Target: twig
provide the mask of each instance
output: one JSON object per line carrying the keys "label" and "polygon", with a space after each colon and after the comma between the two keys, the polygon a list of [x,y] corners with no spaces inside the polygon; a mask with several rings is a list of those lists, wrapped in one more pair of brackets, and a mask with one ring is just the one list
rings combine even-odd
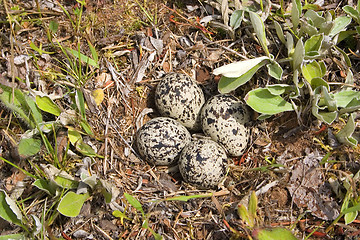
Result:
{"label": "twig", "polygon": [[224,49],[225,50],[234,54],[244,59],[245,60],[249,59],[247,57],[228,47],[222,45],[216,42],[212,41],[205,36],[205,35],[201,33],[201,34],[205,41],[211,44],[213,44]]}

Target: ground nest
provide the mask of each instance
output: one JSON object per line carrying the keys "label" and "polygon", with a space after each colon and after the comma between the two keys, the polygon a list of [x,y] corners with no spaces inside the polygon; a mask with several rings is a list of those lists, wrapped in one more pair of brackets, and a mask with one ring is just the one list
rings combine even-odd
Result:
{"label": "ground nest", "polygon": [[[44,135],[36,135],[40,142],[45,136],[52,148],[43,143],[39,145],[39,151],[29,156],[19,150],[19,143],[27,130],[36,129],[29,120],[3,101],[0,108],[0,188],[16,202],[24,217],[23,222],[26,229],[42,229],[31,235],[35,239],[158,239],[160,235],[165,239],[250,239],[256,230],[280,227],[290,229],[297,238],[322,239],[356,239],[360,233],[358,216],[348,225],[343,218],[334,221],[340,213],[344,196],[335,192],[347,193],[343,183],[346,177],[352,188],[352,205],[358,204],[358,181],[350,177],[359,171],[359,147],[337,143],[334,136],[347,122],[343,119],[327,125],[312,116],[307,94],[301,100],[304,104],[299,112],[291,111],[276,114],[264,120],[258,120],[259,114],[252,110],[250,145],[242,156],[229,158],[230,165],[225,181],[215,190],[200,190],[183,181],[177,167],[165,167],[153,166],[140,157],[134,143],[137,130],[150,119],[160,116],[154,102],[154,91],[159,80],[167,73],[176,72],[185,74],[194,79],[204,92],[206,100],[218,93],[219,76],[213,75],[213,69],[232,62],[262,56],[264,51],[252,32],[250,25],[244,20],[238,32],[226,31],[221,16],[230,13],[221,10],[221,1],[162,1],[158,0],[138,1],[134,0],[58,1],[1,1],[0,42],[2,53],[0,60],[0,84],[23,93],[31,99],[46,96],[60,109],[57,116],[41,108],[43,122],[62,122]],[[59,187],[52,195],[33,184],[36,179],[53,180],[57,172],[50,165],[67,173],[77,185],[86,178],[87,191],[81,192],[79,187]],[[88,193],[79,213],[69,218],[57,210],[66,192]],[[269,77],[265,68],[261,68],[250,81],[230,93],[242,100],[251,89],[268,85],[274,80]],[[329,81],[345,83],[344,60],[337,56],[326,58]],[[251,192],[256,192],[258,200],[255,225],[251,227],[239,214],[239,205],[248,206]],[[265,23],[270,41],[269,49],[280,58],[285,52],[269,19]],[[27,233],[18,223],[0,218],[1,235]],[[354,87],[358,84],[358,56],[355,52],[353,57]],[[333,9],[335,14],[344,3],[335,0],[320,9]],[[282,4],[285,10],[291,6],[291,1],[273,1],[274,9]],[[283,81],[293,78],[289,68],[284,68]],[[7,206],[5,198],[0,198],[1,204]],[[228,9],[234,9],[233,4],[229,2]],[[89,187],[93,176],[94,187]]]}

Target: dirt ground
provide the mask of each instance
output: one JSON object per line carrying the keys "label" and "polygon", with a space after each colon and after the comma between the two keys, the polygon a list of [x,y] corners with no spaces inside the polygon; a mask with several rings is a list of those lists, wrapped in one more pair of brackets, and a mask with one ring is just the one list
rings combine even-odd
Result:
{"label": "dirt ground", "polygon": [[[91,74],[81,86],[87,102],[86,118],[95,136],[83,135],[84,142],[93,147],[101,157],[91,157],[95,162],[87,171],[111,184],[114,200],[107,205],[101,192],[93,192],[76,217],[64,217],[49,206],[56,201],[33,186],[33,180],[21,171],[0,159],[0,188],[11,194],[22,185],[26,186],[18,198],[26,216],[37,215],[40,219],[45,208],[55,217],[51,223],[45,218],[43,225],[45,239],[154,239],[149,229],[144,228],[141,214],[125,200],[124,193],[130,194],[141,203],[151,229],[166,239],[249,239],[253,229],[247,227],[238,214],[238,204],[246,205],[252,190],[258,193],[257,228],[285,227],[292,230],[299,239],[304,239],[311,233],[310,239],[358,239],[360,219],[346,226],[342,218],[331,230],[325,232],[339,213],[342,202],[333,191],[330,185],[331,181],[359,171],[359,147],[338,146],[332,145],[333,135],[344,124],[340,122],[328,126],[320,123],[308,112],[303,112],[300,117],[293,112],[278,114],[265,120],[257,120],[258,113],[252,112],[251,131],[251,141],[244,156],[229,159],[230,168],[224,183],[216,190],[200,190],[184,182],[176,167],[159,167],[151,165],[139,157],[133,144],[136,132],[146,121],[159,115],[154,104],[154,89],[160,78],[166,73],[175,72],[184,73],[194,78],[204,91],[206,99],[216,94],[219,77],[212,74],[212,69],[242,58],[237,53],[261,56],[261,47],[244,29],[234,41],[226,33],[212,26],[204,27],[198,20],[219,12],[204,1],[118,0],[87,0],[78,27],[76,15],[72,11],[81,6],[76,0],[52,1],[18,1],[2,0],[0,10],[0,84],[28,91],[29,86],[34,90],[59,96],[55,101],[63,110],[70,109],[75,85],[59,63],[68,61],[63,53],[50,42],[49,31],[50,21],[59,22],[58,29],[54,35],[62,46],[73,49],[79,48],[84,55],[91,56],[90,42],[95,48],[99,57],[99,67],[90,69]],[[41,152],[26,159],[17,152],[17,144],[29,126],[1,104],[0,111],[0,156],[31,173],[36,174],[36,166],[53,163],[52,157],[43,146]],[[70,147],[76,154],[64,158],[65,150],[69,145],[68,128],[58,129],[56,139],[51,137],[64,170],[74,176],[83,163],[85,157]],[[248,91],[270,81],[262,69],[252,81],[233,92],[239,99],[243,99]],[[51,53],[28,60],[27,65],[12,63],[18,55],[34,56],[34,51],[30,46],[31,41]],[[163,201],[172,196],[204,194],[212,192],[213,196],[182,201]],[[21,228],[0,219],[1,235],[22,232]],[[86,98],[95,89],[102,89],[104,97],[98,106]],[[126,218],[122,219],[112,215],[115,210],[126,212]],[[55,120],[54,116],[44,113],[44,120]],[[60,5],[70,13],[71,22]],[[330,153],[326,163],[318,164]],[[14,18],[11,25],[7,19],[10,15]],[[339,1],[331,4],[345,5]],[[26,77],[31,85],[26,85]]]}

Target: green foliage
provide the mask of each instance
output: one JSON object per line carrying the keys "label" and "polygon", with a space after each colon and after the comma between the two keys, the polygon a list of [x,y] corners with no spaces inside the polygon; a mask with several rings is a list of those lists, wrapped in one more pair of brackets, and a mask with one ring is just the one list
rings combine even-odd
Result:
{"label": "green foliage", "polygon": [[22,234],[10,234],[8,235],[0,235],[0,240],[10,240],[8,239],[15,240],[26,240],[27,238]]}
{"label": "green foliage", "polygon": [[271,115],[279,113],[286,111],[292,111],[293,109],[293,105],[283,99],[280,95],[281,94],[274,94],[270,92],[268,88],[258,88],[248,92],[245,98],[246,103],[253,109],[258,112],[264,114]]}
{"label": "green foliage", "polygon": [[18,151],[21,156],[27,157],[32,156],[36,154],[40,151],[41,147],[41,139],[37,138],[22,138],[19,143],[18,146]]}
{"label": "green foliage", "polygon": [[15,202],[7,195],[5,191],[1,190],[0,191],[0,217],[7,221],[17,225],[22,226],[22,223],[23,217],[20,210],[17,206]]}
{"label": "green foliage", "polygon": [[297,239],[289,230],[282,228],[278,227],[280,228],[274,228],[269,230],[265,229],[259,229],[253,232],[253,236],[255,239],[262,240],[297,240]]}
{"label": "green foliage", "polygon": [[47,112],[56,116],[58,116],[61,114],[61,110],[60,109],[53,101],[50,97],[46,96],[41,96],[37,95],[36,98],[36,103],[39,108],[43,111]]}
{"label": "green foliage", "polygon": [[[360,170],[355,175],[351,174],[345,174],[345,177],[335,180],[339,185],[341,184],[338,180],[342,181],[342,188],[339,188],[339,191],[336,191],[337,195],[343,199],[343,203],[341,207],[341,210],[339,215],[326,230],[326,232],[330,231],[337,223],[340,219],[344,218],[345,224],[349,224],[353,222],[357,217],[360,210],[360,199],[358,195],[356,187],[360,181]],[[345,194],[340,190],[345,188],[346,192]]]}
{"label": "green foliage", "polygon": [[[55,164],[60,167],[60,163],[58,163],[56,149],[52,145],[44,133],[53,132],[56,140],[55,129],[62,125],[59,119],[55,122],[44,122],[42,116],[41,110],[58,117],[62,112],[58,105],[48,96],[42,96],[36,95],[35,100],[17,88],[13,88],[0,84],[0,102],[6,107],[13,112],[29,126],[34,129],[24,134],[19,143],[18,148],[19,154],[25,157],[31,156],[37,154],[41,148],[41,141],[44,143],[47,150],[54,160]],[[77,90],[74,98],[76,110],[78,111],[77,121],[86,134],[94,137],[94,134],[86,120],[85,101],[83,94],[81,90]],[[73,131],[69,130],[69,136],[72,140],[71,142],[80,153],[86,156],[97,157],[102,157],[95,152],[89,145],[82,141],[81,133],[78,130],[75,141],[72,135]]]}
{"label": "green foliage", "polygon": [[89,198],[89,193],[81,194],[77,194],[74,192],[70,191],[65,194],[65,195],[60,201],[58,206],[57,209],[62,215],[69,217],[75,217],[79,214],[82,207],[87,198]]}
{"label": "green foliage", "polygon": [[[145,214],[145,213],[140,202],[134,197],[131,195],[127,193],[124,193],[124,196],[130,205],[136,209],[137,211],[141,213],[142,217],[142,228],[144,228],[148,230],[153,235],[156,240],[160,240],[163,239],[161,235],[157,233],[149,226],[147,214]],[[113,216],[120,218],[121,223],[123,224],[123,221],[124,219],[131,220],[126,214],[120,211],[116,210],[113,212]]]}
{"label": "green foliage", "polygon": [[[241,219],[246,227],[252,231],[252,238],[260,240],[271,240],[275,239],[284,240],[288,240],[297,239],[289,230],[282,228],[278,228],[266,229],[258,228],[258,222],[260,221],[257,215],[258,199],[255,192],[252,191],[249,198],[248,207],[246,207],[242,204],[238,204],[238,214]],[[235,230],[232,231],[236,234],[238,232]],[[251,239],[250,235],[248,239]]]}
{"label": "green foliage", "polygon": [[182,201],[187,202],[189,200],[199,198],[207,198],[212,196],[211,192],[210,194],[191,195],[187,196],[177,196],[171,197],[164,199],[167,201]]}
{"label": "green foliage", "polygon": [[[265,56],[233,63],[214,69],[213,74],[222,76],[218,84],[218,88],[221,93],[228,93],[248,82],[266,64],[268,74],[277,81],[282,81],[283,69],[283,64],[289,62],[292,69],[293,82],[286,84],[279,82],[249,91],[245,98],[246,103],[253,109],[261,114],[258,119],[264,119],[272,115],[287,111],[300,111],[307,108],[302,105],[308,103],[307,95],[310,95],[312,114],[321,121],[330,124],[340,117],[348,118],[348,122],[342,131],[336,135],[340,142],[355,146],[357,142],[352,136],[354,129],[351,113],[359,110],[360,101],[357,97],[357,91],[351,90],[351,94],[332,90],[325,79],[327,70],[324,60],[333,54],[340,54],[350,68],[351,61],[345,52],[336,45],[347,37],[352,35],[355,31],[347,30],[352,18],[360,25],[359,5],[356,10],[350,6],[346,6],[342,9],[350,16],[335,16],[334,11],[322,11],[314,5],[306,3],[303,7],[301,0],[292,0],[292,7],[290,15],[282,15],[284,24],[279,21],[274,21],[275,30],[280,42],[286,46],[288,56],[284,59],[275,60],[267,46],[266,30],[263,19],[251,9],[246,7],[235,10],[230,19],[230,27],[235,30],[239,28],[244,18],[248,18],[254,30],[255,35],[264,52]],[[353,84],[352,73],[348,69],[346,83]],[[340,97],[347,96],[345,103]]]}
{"label": "green foliage", "polygon": [[257,213],[256,214],[257,208],[258,200],[256,195],[254,191],[253,191],[250,196],[249,201],[248,208],[241,204],[238,205],[238,214],[242,220],[246,225],[248,228],[252,229],[255,227],[256,223]]}
{"label": "green foliage", "polygon": [[258,14],[250,11],[249,14],[251,23],[254,29],[256,35],[263,49],[268,57],[270,57],[270,53],[267,46],[267,43],[265,30],[265,26],[262,20]]}
{"label": "green foliage", "polygon": [[40,110],[36,106],[36,104],[32,98],[25,94],[19,89],[13,88],[0,84],[0,100],[3,104],[6,107],[13,112],[32,128],[35,128],[37,123],[38,124],[42,122],[42,116]]}

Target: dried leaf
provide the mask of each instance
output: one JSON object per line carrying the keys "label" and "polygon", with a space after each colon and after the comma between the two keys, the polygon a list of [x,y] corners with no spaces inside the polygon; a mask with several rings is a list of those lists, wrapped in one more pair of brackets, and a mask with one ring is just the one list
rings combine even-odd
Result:
{"label": "dried leaf", "polygon": [[340,207],[335,200],[331,196],[332,191],[331,190],[330,184],[326,183],[322,173],[319,169],[319,163],[323,157],[316,151],[309,153],[309,150],[306,150],[307,156],[302,161],[298,161],[293,170],[290,180],[290,184],[287,188],[295,203],[300,208],[306,208],[311,211],[312,214],[317,217],[326,220],[334,220],[339,214]]}

